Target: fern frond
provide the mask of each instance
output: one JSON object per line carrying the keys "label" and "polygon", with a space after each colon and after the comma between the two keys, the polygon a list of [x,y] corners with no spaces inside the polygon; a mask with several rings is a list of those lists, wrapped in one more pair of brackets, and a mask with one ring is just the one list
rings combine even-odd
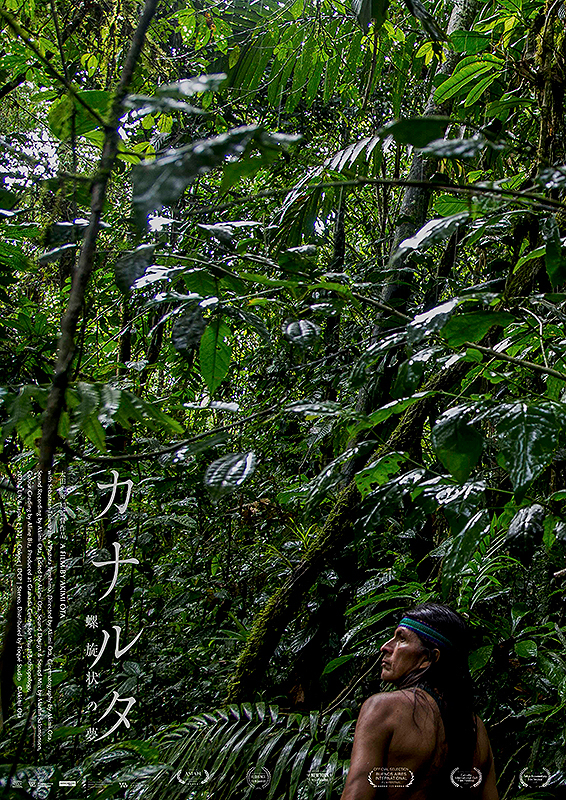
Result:
{"label": "fern frond", "polygon": [[[246,800],[256,790],[250,778],[250,770],[269,776],[266,800],[290,800],[297,797],[306,800],[329,800],[339,797],[347,769],[355,721],[347,708],[325,716],[318,711],[311,711],[309,715],[282,713],[276,705],[244,703],[240,705],[199,714],[174,729],[169,729],[158,736],[155,743],[160,746],[163,771],[149,781],[138,796],[142,800],[156,800],[165,796],[170,800],[186,800],[188,788],[191,800],[212,796],[217,800],[226,800],[237,797]],[[187,775],[192,781],[190,788],[181,781]]]}

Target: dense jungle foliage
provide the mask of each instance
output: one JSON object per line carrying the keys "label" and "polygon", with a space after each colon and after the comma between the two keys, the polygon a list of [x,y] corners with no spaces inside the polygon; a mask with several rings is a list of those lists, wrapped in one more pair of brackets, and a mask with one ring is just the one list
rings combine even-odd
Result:
{"label": "dense jungle foliage", "polygon": [[[339,798],[344,783],[357,713],[365,697],[379,689],[379,650],[404,609],[428,598],[444,599],[469,619],[478,711],[489,728],[502,798],[545,797],[566,778],[566,637],[566,255],[565,4],[538,0],[393,0],[221,0],[144,0],[5,0],[0,9],[0,306],[1,534],[0,538],[2,767],[3,798]],[[547,790],[530,787],[524,770],[548,775]]]}

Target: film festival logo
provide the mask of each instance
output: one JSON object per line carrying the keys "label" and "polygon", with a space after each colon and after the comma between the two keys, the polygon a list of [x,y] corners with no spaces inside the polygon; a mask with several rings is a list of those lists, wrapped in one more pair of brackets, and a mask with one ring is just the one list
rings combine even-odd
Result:
{"label": "film festival logo", "polygon": [[409,768],[402,766],[394,766],[390,767],[375,767],[368,773],[368,782],[375,788],[408,788],[414,782],[414,774]]}
{"label": "film festival logo", "polygon": [[453,786],[460,788],[476,788],[480,786],[482,781],[482,772],[476,766],[470,770],[459,768],[453,769],[450,774],[450,780]]}
{"label": "film festival logo", "polygon": [[271,773],[266,767],[251,767],[246,774],[246,781],[250,787],[262,789],[268,787],[271,781]]}
{"label": "film festival logo", "polygon": [[205,785],[210,779],[210,773],[205,769],[194,769],[185,771],[179,770],[174,776],[179,783],[184,786],[192,786]]}
{"label": "film festival logo", "polygon": [[533,789],[541,789],[547,787],[551,781],[551,774],[549,768],[543,768],[542,771],[537,772],[525,767],[520,773],[520,785],[523,787]]}

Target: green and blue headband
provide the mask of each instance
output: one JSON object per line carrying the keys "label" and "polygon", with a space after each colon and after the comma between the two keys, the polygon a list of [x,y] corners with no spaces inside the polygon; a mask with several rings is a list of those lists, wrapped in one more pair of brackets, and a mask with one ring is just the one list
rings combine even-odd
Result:
{"label": "green and blue headband", "polygon": [[428,639],[438,646],[445,647],[451,647],[453,646],[451,641],[433,628],[426,624],[408,617],[403,617],[399,624],[399,625],[410,629],[414,631],[418,634]]}

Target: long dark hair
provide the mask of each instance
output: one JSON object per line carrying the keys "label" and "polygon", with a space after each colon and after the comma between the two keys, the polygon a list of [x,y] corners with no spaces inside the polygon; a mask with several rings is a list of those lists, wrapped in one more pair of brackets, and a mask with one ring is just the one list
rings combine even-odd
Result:
{"label": "long dark hair", "polygon": [[[424,632],[413,628],[430,660],[429,666],[408,673],[397,688],[421,687],[433,695],[438,703],[444,726],[448,750],[446,768],[471,769],[477,738],[477,723],[474,709],[473,686],[468,664],[469,642],[469,630],[466,622],[459,614],[447,606],[439,603],[427,602],[411,609],[402,616],[427,626],[441,635],[449,644],[437,643]],[[440,654],[436,661],[433,655],[433,649],[438,649]]]}

